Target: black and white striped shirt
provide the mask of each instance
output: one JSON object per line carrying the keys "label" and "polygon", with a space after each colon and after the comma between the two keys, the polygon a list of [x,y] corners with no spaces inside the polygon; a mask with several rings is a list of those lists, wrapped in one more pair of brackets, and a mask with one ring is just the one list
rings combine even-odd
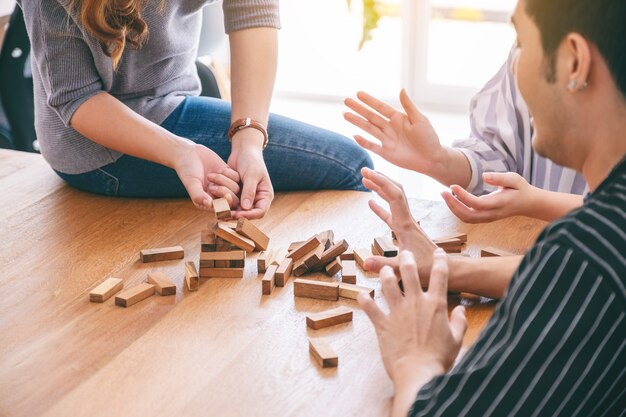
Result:
{"label": "black and white striped shirt", "polygon": [[475,344],[462,360],[447,374],[434,378],[420,391],[410,412],[410,416],[568,416],[626,416],[626,161],[622,161],[586,202],[584,206],[546,228],[522,262],[501,302]]}

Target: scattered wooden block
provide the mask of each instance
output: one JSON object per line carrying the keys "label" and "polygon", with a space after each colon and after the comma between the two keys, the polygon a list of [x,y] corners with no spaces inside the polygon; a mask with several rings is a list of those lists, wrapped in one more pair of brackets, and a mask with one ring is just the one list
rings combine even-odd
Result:
{"label": "scattered wooden block", "polygon": [[183,259],[184,257],[184,249],[180,246],[176,246],[174,247],[170,247],[150,249],[144,249],[140,251],[140,257],[142,262],[144,263],[161,261]]}
{"label": "scattered wooden block", "polygon": [[338,367],[338,356],[333,349],[324,339],[316,338],[309,338],[309,350],[312,355],[322,368]]}
{"label": "scattered wooden block", "polygon": [[444,241],[453,239],[457,239],[462,243],[466,243],[467,241],[467,234],[465,233],[454,233],[446,235],[440,236],[433,240],[434,241]]}
{"label": "scattered wooden block", "polygon": [[255,243],[251,240],[241,235],[234,230],[222,224],[218,224],[215,230],[215,235],[223,239],[233,245],[248,252],[252,252],[255,248]]}
{"label": "scattered wooden block", "polygon": [[89,294],[89,298],[91,302],[102,303],[118,292],[123,288],[123,280],[116,278],[109,278],[101,283],[93,289],[91,291]]}
{"label": "scattered wooden block", "polygon": [[372,288],[360,286],[343,282],[339,286],[339,296],[343,298],[347,298],[356,300],[361,292],[368,293],[373,299],[376,291]]}
{"label": "scattered wooden block", "polygon": [[382,252],[379,252],[375,245],[372,242],[371,248],[371,252],[373,256],[384,256]]}
{"label": "scattered wooden block", "polygon": [[221,198],[213,200],[213,208],[216,215],[217,219],[227,219],[231,217],[230,207],[228,201],[224,198]]}
{"label": "scattered wooden block", "polygon": [[269,245],[269,237],[256,226],[252,222],[245,218],[241,218],[237,223],[236,227],[236,231],[243,236],[248,238],[254,242],[256,250],[260,250],[263,251],[267,249]]}
{"label": "scattered wooden block", "polygon": [[298,278],[294,282],[294,297],[301,297],[319,299],[334,301],[338,300],[339,294],[338,289],[340,284],[336,282],[324,282]]}
{"label": "scattered wooden block", "polygon": [[307,254],[296,261],[294,261],[293,272],[294,276],[300,276],[311,269],[313,266],[317,265],[320,261],[324,251],[324,247],[321,242],[317,247]]}
{"label": "scattered wooden block", "polygon": [[354,252],[352,249],[348,248],[344,253],[340,255],[340,259],[343,261],[347,261],[345,260],[351,261],[355,261]]}
{"label": "scattered wooden block", "polygon": [[334,232],[331,230],[327,230],[317,234],[318,239],[323,243],[324,247],[325,250],[329,249],[334,243]]}
{"label": "scattered wooden block", "polygon": [[349,322],[351,322],[353,318],[353,311],[346,307],[342,306],[337,308],[317,313],[311,313],[307,314],[306,319],[307,326],[312,329],[317,330],[328,327]]}
{"label": "scattered wooden block", "polygon": [[309,254],[313,251],[317,249],[321,244],[323,248],[323,243],[319,240],[317,236],[314,236],[309,239],[297,247],[292,250],[287,256],[287,257],[292,259],[296,261]]}
{"label": "scattered wooden block", "polygon": [[339,257],[338,257],[333,261],[324,267],[328,275],[332,277],[333,276],[339,272],[342,271],[342,265],[341,261]]}
{"label": "scattered wooden block", "polygon": [[332,262],[338,257],[347,251],[349,246],[345,240],[341,240],[341,241],[333,245],[329,248],[324,251],[322,255],[321,259],[312,269],[322,268]]}
{"label": "scattered wooden block", "polygon": [[460,239],[456,238],[451,238],[447,239],[437,239],[433,240],[433,244],[434,243],[441,248],[452,247],[459,247],[463,245],[463,243]]}
{"label": "scattered wooden block", "polygon": [[138,285],[127,289],[116,296],[115,301],[116,305],[123,307],[129,307],[155,294],[155,286],[147,283],[142,283]]}
{"label": "scattered wooden block", "polygon": [[489,257],[508,256],[515,256],[515,254],[507,251],[496,248],[490,247],[486,247],[488,248],[483,248],[481,251],[481,257]]}
{"label": "scattered wooden block", "polygon": [[306,241],[296,241],[298,242],[293,242],[289,245],[288,250],[288,252],[291,252],[301,246]]}
{"label": "scattered wooden block", "polygon": [[148,283],[154,285],[156,292],[162,296],[175,295],[176,293],[176,286],[172,280],[162,272],[149,272],[148,275]]}
{"label": "scattered wooden block", "polygon": [[207,268],[201,267],[199,273],[200,278],[244,278],[244,268]]}
{"label": "scattered wooden block", "polygon": [[355,261],[342,261],[342,282],[352,284],[356,284],[357,269]]}
{"label": "scattered wooden block", "polygon": [[355,249],[354,252],[354,259],[356,262],[361,268],[361,269],[365,270],[364,265],[364,261],[372,256],[370,252],[367,251],[367,249]]}
{"label": "scattered wooden block", "polygon": [[274,288],[276,283],[275,279],[275,275],[278,265],[270,265],[267,269],[262,279],[262,294],[267,295],[271,294]]}
{"label": "scattered wooden block", "polygon": [[374,245],[378,253],[382,254],[382,256],[387,257],[394,257],[398,255],[398,248],[393,244],[392,240],[388,237],[378,237],[374,239]]}
{"label": "scattered wooden block", "polygon": [[259,273],[264,272],[266,271],[268,266],[271,262],[271,253],[266,251],[261,251],[263,252],[260,252],[257,258],[257,269]]}
{"label": "scattered wooden block", "polygon": [[278,267],[275,274],[276,286],[279,287],[284,287],[286,283],[291,275],[293,267],[293,259],[285,257],[278,263]]}
{"label": "scattered wooden block", "polygon": [[239,221],[220,221],[221,224],[223,224],[228,227],[234,230],[237,228],[238,222]]}
{"label": "scattered wooden block", "polygon": [[191,261],[187,261],[189,262],[185,262],[185,280],[188,291],[197,291],[199,287],[199,275],[196,268],[195,263]]}

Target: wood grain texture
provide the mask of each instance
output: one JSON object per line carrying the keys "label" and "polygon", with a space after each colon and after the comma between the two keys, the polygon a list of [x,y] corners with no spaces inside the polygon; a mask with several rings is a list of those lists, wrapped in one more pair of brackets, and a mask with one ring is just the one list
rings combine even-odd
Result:
{"label": "wood grain texture", "polygon": [[184,268],[185,272],[185,281],[188,291],[197,291],[199,287],[199,275],[195,264],[193,261],[185,262]]}
{"label": "wood grain texture", "polygon": [[364,269],[364,261],[369,258],[373,256],[370,250],[363,248],[356,248],[358,249],[354,249],[354,259],[357,265],[362,269]]}
{"label": "wood grain texture", "polygon": [[317,250],[318,247],[323,246],[323,244],[317,236],[314,236],[294,247],[289,253],[287,257],[297,261],[304,257],[308,255],[313,251]]}
{"label": "wood grain texture", "polygon": [[352,284],[356,284],[357,280],[357,272],[356,261],[344,260],[346,261],[342,261],[342,282]]}
{"label": "wood grain texture", "polygon": [[341,261],[339,257],[337,257],[337,258],[327,265],[325,266],[325,270],[328,275],[332,277],[333,276],[341,271],[342,271],[342,265]]}
{"label": "wood grain texture", "polygon": [[164,261],[183,259],[184,257],[184,249],[180,246],[172,246],[174,247],[169,247],[149,249],[142,249],[140,252],[140,258],[143,263],[157,262]]}
{"label": "wood grain texture", "polygon": [[118,294],[115,298],[115,304],[122,307],[129,307],[155,294],[156,289],[154,285],[146,283],[141,283],[133,287],[129,288],[122,292]]}
{"label": "wood grain texture", "polygon": [[228,201],[224,198],[214,199],[212,205],[217,219],[227,219],[231,217],[230,208]]}
{"label": "wood grain texture", "polygon": [[247,252],[252,252],[255,248],[255,243],[251,240],[241,235],[231,228],[226,225],[219,223],[214,231],[216,236],[223,239],[231,244],[236,246],[241,249]]}
{"label": "wood grain texture", "polygon": [[123,288],[123,281],[118,278],[109,278],[101,283],[89,293],[89,298],[91,302],[102,303],[118,292]]}
{"label": "wood grain texture", "polygon": [[160,271],[156,271],[148,273],[148,283],[154,285],[156,291],[159,295],[163,296],[176,295],[176,286],[174,283],[167,275]]}
{"label": "wood grain texture", "polygon": [[344,282],[339,284],[339,296],[343,298],[347,298],[357,300],[359,294],[362,292],[368,293],[373,299],[375,295],[375,289],[373,288],[355,285]]}
{"label": "wood grain texture", "polygon": [[376,250],[381,256],[388,257],[394,257],[398,255],[398,249],[393,243],[390,237],[385,236],[383,237],[379,237],[375,238],[373,244]]}
{"label": "wood grain texture", "polygon": [[262,295],[270,295],[274,289],[276,285],[275,284],[275,275],[278,265],[270,265],[263,276],[262,281]]}
{"label": "wood grain texture", "polygon": [[[178,286],[175,297],[153,297],[128,309],[116,307],[111,300],[102,304],[88,302],[86,294],[106,277],[120,277],[128,288],[143,282],[154,264],[143,264],[136,259],[140,248],[182,245],[188,261],[199,259],[200,234],[214,214],[198,211],[188,199],[119,199],[83,193],[64,184],[39,155],[0,150],[0,253],[2,301],[0,309],[0,394],[0,415],[11,417],[32,416],[62,416],[163,415],[172,416],[239,415],[315,417],[356,415],[365,417],[388,415],[393,389],[382,365],[373,328],[354,300],[340,298],[337,302],[293,297],[291,284],[262,297],[259,290],[260,279],[253,264],[246,265],[243,279],[201,279],[198,292],[183,292],[184,272],[181,261],[164,262],[158,265]],[[354,247],[367,247],[375,237],[389,234],[388,228],[367,207],[372,193],[336,191],[278,193],[267,216],[255,223],[270,236],[275,248],[287,248],[290,243],[330,228]],[[477,258],[481,248],[491,246],[522,255],[530,246],[546,224],[522,216],[488,224],[466,225],[454,218],[442,202],[410,200],[410,209],[430,237],[463,232],[468,236],[465,252]],[[459,303],[465,306],[469,327],[463,343],[467,348],[477,337],[493,312],[494,301],[463,294],[449,297],[450,309]],[[302,329],[306,313],[342,306],[353,308],[353,324],[315,331]],[[320,369],[309,353],[308,336],[327,337],[342,358],[341,369]],[[376,303],[387,307],[376,275],[359,270],[356,284],[376,288]]]}
{"label": "wood grain texture", "polygon": [[248,238],[253,241],[255,245],[255,249],[258,251],[263,251],[267,249],[269,245],[270,238],[254,224],[249,220],[245,218],[242,218],[238,220],[235,230],[240,234]]}
{"label": "wood grain texture", "polygon": [[481,257],[491,257],[508,256],[512,256],[516,254],[504,250],[493,247],[488,247],[486,248],[481,249]]}
{"label": "wood grain texture", "polygon": [[334,301],[338,300],[339,294],[339,283],[335,282],[326,282],[299,278],[294,281],[294,296],[297,297],[311,298]]}
{"label": "wood grain texture", "polygon": [[315,359],[322,368],[332,368],[338,366],[338,356],[334,349],[330,345],[325,339],[317,338],[310,338],[309,341],[309,348],[310,352]]}
{"label": "wood grain texture", "polygon": [[219,267],[210,268],[200,267],[199,274],[200,278],[244,278],[244,268]]}
{"label": "wood grain texture", "polygon": [[306,315],[306,325],[312,329],[317,330],[353,321],[353,311],[344,306],[341,306],[336,308],[316,313],[310,313]]}
{"label": "wood grain texture", "polygon": [[278,267],[275,274],[276,286],[280,287],[284,287],[291,275],[293,267],[293,259],[285,257],[278,261]]}

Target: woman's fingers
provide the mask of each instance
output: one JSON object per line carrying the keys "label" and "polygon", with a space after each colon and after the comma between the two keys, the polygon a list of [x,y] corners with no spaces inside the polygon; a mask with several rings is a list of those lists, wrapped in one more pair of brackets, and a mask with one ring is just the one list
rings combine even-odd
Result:
{"label": "woman's fingers", "polygon": [[354,138],[359,145],[365,149],[373,152],[379,155],[383,152],[383,147],[379,144],[366,139],[363,137],[359,135],[355,135]]}
{"label": "woman's fingers", "polygon": [[382,142],[386,139],[385,133],[378,127],[372,123],[365,119],[355,114],[346,111],[343,115],[345,120],[356,126],[361,129],[378,139]]}
{"label": "woman's fingers", "polygon": [[357,98],[367,105],[375,110],[383,116],[389,119],[397,112],[397,109],[379,100],[372,96],[367,93],[361,91],[357,93]]}
{"label": "woman's fingers", "polygon": [[433,258],[433,262],[431,270],[428,290],[428,294],[436,298],[447,299],[447,294],[449,270],[448,266],[446,253],[440,248],[439,248],[434,251]]}
{"label": "woman's fingers", "polygon": [[364,262],[364,268],[366,271],[379,273],[384,266],[388,266],[394,269],[394,270],[398,270],[398,257],[389,258],[378,256],[372,256],[374,257],[367,258]]}
{"label": "woman's fingers", "polygon": [[239,184],[227,175],[223,174],[213,173],[207,174],[207,180],[211,183],[220,186],[226,187],[231,190],[234,194],[238,194],[241,190]]}
{"label": "woman's fingers", "polygon": [[393,226],[392,217],[391,213],[386,210],[382,207],[376,202],[372,200],[370,200],[368,204],[372,211],[382,220],[387,224],[387,226],[393,229]]}
{"label": "woman's fingers", "polygon": [[384,118],[380,116],[380,114],[376,113],[369,108],[354,100],[350,98],[344,100],[345,105],[380,129],[382,130],[389,120]]}

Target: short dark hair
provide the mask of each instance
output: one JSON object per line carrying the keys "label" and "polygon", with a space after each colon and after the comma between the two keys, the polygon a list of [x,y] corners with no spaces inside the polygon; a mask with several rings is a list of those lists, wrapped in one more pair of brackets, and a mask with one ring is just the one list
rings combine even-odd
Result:
{"label": "short dark hair", "polygon": [[555,57],[557,48],[566,35],[573,32],[578,33],[596,46],[605,60],[614,80],[622,94],[626,99],[626,0],[526,0],[526,11],[536,24],[540,32],[544,52],[548,62],[548,78],[552,83],[555,78]]}

